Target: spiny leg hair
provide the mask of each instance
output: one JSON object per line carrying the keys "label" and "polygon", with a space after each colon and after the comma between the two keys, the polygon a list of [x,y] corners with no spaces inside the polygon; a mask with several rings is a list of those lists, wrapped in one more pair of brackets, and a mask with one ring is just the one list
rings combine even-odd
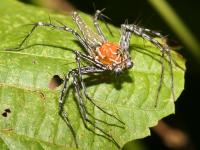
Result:
{"label": "spiny leg hair", "polygon": [[[77,101],[80,113],[85,127],[87,129],[93,133],[99,136],[103,137],[108,140],[112,142],[119,148],[121,147],[119,145],[112,136],[104,131],[103,129],[98,126],[92,121],[90,120],[88,116],[89,116],[88,112],[83,100],[80,92],[80,88],[78,82],[78,72],[73,72],[72,77],[73,75],[73,83],[75,90],[77,94],[77,98],[76,101]],[[88,126],[89,123],[93,128],[95,128],[101,132],[103,134],[98,133],[93,129]]]}
{"label": "spiny leg hair", "polygon": [[[113,115],[107,112],[95,103],[88,95],[86,91],[86,88],[84,83],[82,77],[83,74],[98,73],[106,71],[106,69],[100,66],[94,67],[96,66],[93,66],[81,67],[80,62],[81,59],[87,60],[89,62],[95,64],[93,65],[98,65],[98,63],[93,60],[89,57],[77,51],[75,51],[76,57],[76,61],[78,65],[78,68],[72,70],[66,75],[64,84],[59,100],[59,109],[60,111],[64,111],[63,108],[64,103],[64,99],[67,88],[67,83],[72,75],[73,79],[73,84],[78,97],[77,100],[76,98],[79,109],[85,128],[99,136],[103,137],[111,141],[118,147],[119,147],[119,144],[115,141],[113,137],[107,133],[101,128],[96,125],[90,120],[88,116],[92,117],[95,120],[111,126],[115,126],[121,128],[125,128],[122,126],[110,123],[108,123],[102,120],[96,118],[92,115],[89,113],[83,100],[79,84],[79,79],[80,81],[80,83],[83,90],[84,96],[96,107],[106,114],[112,117],[124,125],[124,123],[119,119]],[[102,134],[97,133],[86,124],[88,123],[94,127],[95,128],[99,130]],[[69,127],[73,135],[76,135],[70,123],[68,122],[67,123]],[[67,118],[64,118],[64,120],[69,120],[68,117],[65,115]],[[76,137],[74,136],[74,138],[76,141]],[[58,114],[63,114],[62,112]],[[66,114],[66,112],[63,113]]]}
{"label": "spiny leg hair", "polygon": [[[165,58],[165,52],[168,56],[169,60],[170,71],[171,77],[171,87],[173,100],[175,101],[174,84],[173,70],[172,66],[172,62],[171,53],[169,47],[166,45],[164,45],[157,41],[154,37],[158,37],[163,38],[163,35],[160,33],[155,31],[151,31],[150,29],[140,27],[136,25],[132,24],[122,24],[121,29],[122,30],[126,30],[128,33],[131,32],[138,36],[143,38],[149,41],[154,45],[160,49],[162,54],[161,57],[161,61],[160,59],[161,65],[161,69],[160,80],[157,92],[156,97],[155,107],[157,107],[159,95],[161,90],[162,84],[164,77],[164,63],[163,59]],[[125,41],[125,39],[129,39],[130,35],[126,33],[122,33],[126,36],[128,36],[128,38],[122,38],[123,36],[121,35],[121,39],[120,43],[121,43],[125,45],[128,45],[129,47],[129,42],[130,40]],[[125,44],[123,43],[127,43]]]}
{"label": "spiny leg hair", "polygon": [[18,46],[19,47],[13,48],[16,49],[20,49],[26,41],[36,29],[38,27],[43,27],[41,26],[48,27],[49,27],[53,29],[62,30],[70,33],[74,35],[77,40],[84,46],[84,48],[90,51],[91,51],[91,49],[86,43],[82,37],[77,32],[71,28],[66,26],[67,25],[59,26],[51,23],[51,20],[50,23],[44,22],[39,22],[31,24],[32,26],[33,24],[33,27],[30,31],[21,42]]}
{"label": "spiny leg hair", "polygon": [[93,22],[96,29],[98,33],[104,40],[104,41],[108,41],[107,40],[103,32],[102,31],[102,30],[99,25],[98,21],[99,17],[103,14],[101,14],[104,9],[103,10],[99,11],[101,10],[97,10],[94,16]]}

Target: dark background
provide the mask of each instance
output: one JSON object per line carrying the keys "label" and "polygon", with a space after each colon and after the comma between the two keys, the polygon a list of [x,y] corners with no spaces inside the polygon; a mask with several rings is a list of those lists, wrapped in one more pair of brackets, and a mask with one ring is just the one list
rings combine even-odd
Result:
{"label": "dark background", "polygon": [[[185,77],[185,89],[181,95],[176,103],[176,114],[168,117],[163,120],[171,126],[182,130],[188,135],[190,140],[189,145],[185,148],[181,148],[181,150],[200,150],[200,124],[199,120],[200,108],[199,88],[200,84],[200,61],[193,57],[189,49],[184,47],[184,45],[161,17],[146,0],[69,0],[70,3],[76,8],[82,11],[90,14],[94,14],[95,10],[105,8],[107,9],[103,12],[113,20],[108,21],[116,26],[120,26],[120,24],[124,23],[125,19],[128,19],[129,23],[140,22],[141,25],[151,29],[158,29],[165,34],[170,35],[170,39],[174,39],[180,43],[183,47],[179,52],[185,57],[187,61],[186,65],[187,69]],[[178,15],[183,21],[197,39],[199,42],[200,36],[200,5],[198,0],[183,1],[177,0],[168,0],[167,2],[172,6]],[[162,142],[160,138],[152,131],[152,136],[146,138],[142,140],[148,149],[153,150],[169,150]],[[27,3],[35,3],[34,1],[24,0]]]}

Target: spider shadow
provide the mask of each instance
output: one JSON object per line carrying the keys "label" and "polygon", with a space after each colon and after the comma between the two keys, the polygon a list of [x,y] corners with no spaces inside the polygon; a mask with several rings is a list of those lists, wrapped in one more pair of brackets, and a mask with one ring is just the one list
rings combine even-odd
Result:
{"label": "spider shadow", "polygon": [[[137,52],[145,55],[150,57],[154,60],[161,64],[160,58],[159,60],[157,57],[161,58],[162,56],[159,54],[151,51],[147,48],[141,47],[136,44],[131,44],[130,47],[131,50],[132,48],[132,51],[136,51]],[[165,57],[164,59],[167,61],[167,60]]]}
{"label": "spider shadow", "polygon": [[89,76],[83,79],[85,80],[83,80],[85,83],[87,87],[88,87],[101,84],[101,83],[112,84],[115,89],[120,90],[122,88],[122,84],[125,82],[132,83],[133,81],[133,80],[130,76],[128,71],[125,71],[119,75],[114,74],[113,72],[107,71],[105,72],[104,72],[96,74],[92,74],[88,75]]}

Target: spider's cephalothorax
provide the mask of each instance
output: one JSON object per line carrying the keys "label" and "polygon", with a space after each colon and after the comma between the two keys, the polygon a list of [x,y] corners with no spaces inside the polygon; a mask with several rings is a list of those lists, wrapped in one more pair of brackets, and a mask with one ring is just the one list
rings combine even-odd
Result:
{"label": "spider's cephalothorax", "polygon": [[[100,107],[91,99],[87,93],[86,87],[83,81],[82,76],[86,74],[97,73],[101,73],[107,71],[111,71],[117,74],[121,73],[123,70],[130,69],[133,65],[129,52],[129,49],[131,34],[132,33],[149,41],[154,45],[160,49],[162,54],[161,59],[161,69],[160,82],[157,93],[156,98],[156,104],[157,106],[157,101],[161,88],[163,78],[164,66],[163,62],[165,53],[169,58],[170,67],[171,75],[171,86],[173,97],[174,99],[173,82],[173,77],[171,56],[167,45],[163,45],[156,40],[155,41],[155,37],[164,37],[158,32],[143,28],[133,24],[121,24],[121,35],[119,43],[114,43],[107,40],[100,27],[98,23],[98,18],[102,16],[101,11],[97,10],[93,19],[95,28],[96,28],[97,32],[93,32],[81,18],[77,12],[73,12],[72,18],[77,25],[81,32],[82,36],[77,32],[73,29],[61,23],[61,25],[57,25],[50,22],[38,22],[33,24],[33,27],[17,48],[20,49],[25,42],[30,36],[37,27],[42,26],[49,27],[51,28],[68,32],[74,35],[74,36],[82,45],[85,49],[87,53],[83,53],[79,51],[74,51],[76,56],[77,68],[70,70],[66,75],[64,80],[64,84],[60,95],[59,102],[59,114],[65,122],[69,128],[73,136],[77,148],[78,147],[78,143],[75,132],[71,124],[67,113],[65,112],[63,107],[64,103],[64,98],[68,87],[67,85],[70,78],[74,79],[72,83],[77,96],[77,103],[83,123],[86,128],[93,133],[97,135],[105,138],[109,140],[115,144],[119,148],[121,147],[114,138],[102,128],[92,120],[103,123],[107,125],[118,127],[123,129],[125,125],[123,121],[122,121],[112,114],[109,113]],[[109,123],[94,117],[88,110],[82,97],[84,97],[96,107],[107,115],[111,117],[117,121],[120,125]],[[81,61],[85,61],[90,65],[86,66],[82,66]],[[83,92],[80,92],[82,88]]]}

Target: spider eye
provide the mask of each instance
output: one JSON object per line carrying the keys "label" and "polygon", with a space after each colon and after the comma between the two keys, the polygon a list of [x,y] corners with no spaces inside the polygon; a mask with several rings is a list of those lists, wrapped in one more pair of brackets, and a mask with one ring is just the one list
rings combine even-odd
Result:
{"label": "spider eye", "polygon": [[122,71],[122,69],[118,67],[117,68],[116,67],[114,71],[116,74],[120,74]]}
{"label": "spider eye", "polygon": [[130,59],[128,62],[127,60],[126,67],[128,69],[132,68],[134,64],[133,63]]}

